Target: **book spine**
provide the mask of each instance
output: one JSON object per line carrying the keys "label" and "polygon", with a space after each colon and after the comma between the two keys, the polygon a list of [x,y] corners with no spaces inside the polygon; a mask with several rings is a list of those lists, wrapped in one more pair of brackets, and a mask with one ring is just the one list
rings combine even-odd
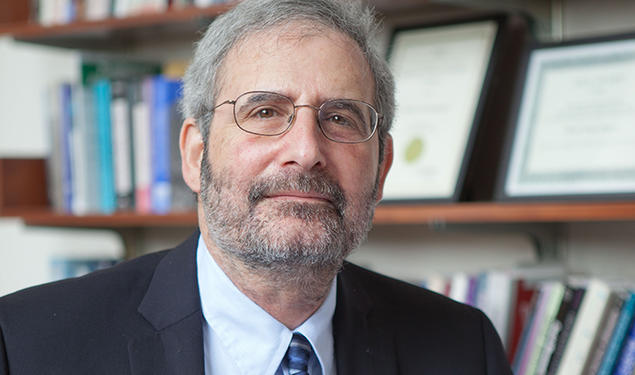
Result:
{"label": "book spine", "polygon": [[534,351],[531,357],[530,357],[526,372],[528,374],[535,374],[540,358],[545,346],[545,342],[552,322],[554,321],[559,308],[562,302],[565,290],[565,287],[562,283],[556,282],[551,285],[552,290],[550,294],[543,321],[538,328],[538,331],[534,346]]}
{"label": "book spine", "polygon": [[100,180],[99,192],[100,212],[107,214],[114,213],[116,206],[116,201],[114,183],[112,151],[110,104],[111,92],[109,80],[102,79],[95,83],[94,88],[96,120],[98,131],[99,161],[99,182]]}
{"label": "book spine", "polygon": [[152,79],[148,77],[139,82],[135,83],[133,95],[133,138],[134,146],[133,146],[135,193],[135,210],[139,213],[147,213],[151,212],[151,208],[150,189],[152,176],[151,167],[151,141],[150,118],[150,102],[152,95]]}
{"label": "book spine", "polygon": [[534,311],[535,316],[529,329],[529,334],[522,353],[522,356],[515,370],[516,375],[525,375],[530,366],[530,361],[537,349],[537,338],[546,318],[548,306],[553,292],[553,283],[547,283],[542,285],[539,296],[537,309]]}
{"label": "book spine", "polygon": [[625,338],[634,316],[635,312],[635,293],[631,292],[622,310],[612,337],[607,349],[600,368],[597,375],[610,375],[614,367]]}
{"label": "book spine", "polygon": [[632,375],[635,370],[635,324],[632,324],[621,353],[614,372],[613,375]]}
{"label": "book spine", "polygon": [[561,375],[580,374],[583,370],[591,349],[592,344],[596,337],[601,319],[607,306],[611,293],[609,286],[605,283],[595,279],[590,282],[579,312],[579,316],[575,323],[571,334],[570,341],[567,345],[560,365],[557,374]]}
{"label": "book spine", "polygon": [[624,303],[624,299],[618,293],[612,294],[606,311],[599,329],[597,340],[593,345],[593,350],[583,373],[589,375],[596,375],[599,370],[601,363],[608,346],[610,340],[615,328]]}
{"label": "book spine", "polygon": [[550,359],[547,368],[547,375],[555,375],[560,365],[563,355],[570,338],[576,318],[584,296],[587,290],[580,288],[574,290],[574,294],[572,298],[570,309],[566,313],[563,323],[562,329],[557,338],[556,342],[556,346]]}
{"label": "book spine", "polygon": [[46,101],[47,119],[51,151],[47,159],[47,181],[48,197],[51,203],[53,210],[57,212],[64,212],[63,175],[62,169],[63,163],[63,147],[61,115],[62,107],[61,90],[58,84],[50,87],[47,91]]}
{"label": "book spine", "polygon": [[175,87],[176,92],[175,99],[172,103],[170,110],[170,163],[171,183],[172,187],[171,206],[172,211],[179,211],[194,210],[196,203],[193,193],[186,184],[181,173],[181,159],[179,141],[181,126],[184,119],[179,108],[179,104],[182,94],[182,82],[178,80]]}
{"label": "book spine", "polygon": [[530,286],[523,280],[516,279],[514,288],[515,292],[512,317],[510,323],[511,327],[508,339],[509,344],[508,349],[508,358],[510,362],[515,358],[523,332],[523,328],[527,323],[531,316],[532,308],[534,304],[537,293],[535,288]]}
{"label": "book spine", "polygon": [[130,137],[129,108],[127,90],[129,85],[124,81],[118,80],[112,82],[112,100],[111,104],[112,126],[112,141],[114,168],[116,199],[117,210],[129,210],[133,208],[133,194],[132,175],[131,141]]}
{"label": "book spine", "polygon": [[547,331],[542,351],[536,369],[536,374],[541,375],[546,374],[549,362],[556,347],[558,338],[562,331],[566,315],[571,308],[572,301],[574,294],[574,290],[571,286],[566,286],[563,295],[562,301],[554,319],[550,324]]}
{"label": "book spine", "polygon": [[72,151],[73,126],[72,105],[72,98],[71,85],[65,82],[61,87],[61,150],[62,164],[61,168],[62,174],[62,187],[63,203],[62,207],[64,212],[68,213],[72,213],[73,191],[73,185],[72,162],[73,158]]}
{"label": "book spine", "polygon": [[170,93],[169,81],[164,76],[155,76],[153,79],[153,94],[151,115],[152,147],[152,166],[151,199],[152,211],[159,214],[164,214],[169,212],[171,208],[170,205],[171,190],[170,179],[170,151],[169,136],[170,132],[169,123]]}

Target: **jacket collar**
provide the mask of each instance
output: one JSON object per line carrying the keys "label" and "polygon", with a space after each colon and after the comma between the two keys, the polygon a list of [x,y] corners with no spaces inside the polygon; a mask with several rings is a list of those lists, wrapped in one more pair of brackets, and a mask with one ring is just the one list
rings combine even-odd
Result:
{"label": "jacket collar", "polygon": [[[145,296],[137,311],[154,327],[155,333],[133,339],[129,345],[131,372],[136,375],[155,374],[204,374],[202,325],[203,321],[196,275],[196,252],[199,230],[163,258],[157,266]],[[346,375],[397,374],[397,363],[393,338],[387,322],[390,317],[375,308],[365,287],[354,274],[357,267],[346,262],[338,276],[336,309],[333,319],[333,330],[337,373]]]}
{"label": "jacket collar", "polygon": [[175,249],[167,253],[158,264],[143,300],[138,307],[138,312],[154,327],[155,333],[133,339],[129,345],[129,352],[132,374],[203,374],[203,350],[202,317],[196,273],[196,265],[195,254],[199,235],[198,231]]}

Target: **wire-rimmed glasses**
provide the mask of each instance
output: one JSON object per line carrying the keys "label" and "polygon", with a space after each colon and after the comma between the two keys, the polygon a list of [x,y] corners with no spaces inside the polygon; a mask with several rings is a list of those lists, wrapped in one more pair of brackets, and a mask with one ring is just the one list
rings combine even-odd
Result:
{"label": "wire-rimmed glasses", "polygon": [[352,99],[334,99],[325,101],[318,107],[311,105],[297,105],[288,97],[279,93],[264,91],[250,91],[242,94],[234,100],[227,100],[215,106],[213,110],[225,104],[232,104],[234,108],[234,118],[237,126],[244,131],[253,134],[267,136],[274,136],[283,134],[293,125],[297,108],[306,107],[316,110],[319,127],[326,138],[339,143],[361,143],[370,139],[376,131],[381,115],[368,103]]}

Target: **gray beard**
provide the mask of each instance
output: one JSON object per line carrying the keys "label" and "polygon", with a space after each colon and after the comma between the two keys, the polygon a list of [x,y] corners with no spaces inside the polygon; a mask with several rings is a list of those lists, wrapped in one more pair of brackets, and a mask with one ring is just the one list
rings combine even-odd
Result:
{"label": "gray beard", "polygon": [[[236,261],[254,271],[268,275],[272,282],[293,282],[300,287],[309,287],[319,280],[328,281],[338,272],[349,253],[365,240],[372,223],[378,180],[357,200],[358,206],[354,207],[345,197],[341,188],[324,173],[301,174],[297,173],[282,174],[256,180],[252,184],[246,198],[246,204],[241,204],[236,198],[240,192],[230,181],[215,173],[208,159],[207,147],[205,147],[202,160],[200,197],[202,201],[207,230],[211,238],[221,251],[232,261]],[[277,191],[315,192],[327,197],[332,205],[292,202],[276,202],[274,206],[262,209],[259,205],[266,196]],[[306,223],[307,230],[302,231],[295,229],[293,234],[285,229],[280,218],[293,217]]]}

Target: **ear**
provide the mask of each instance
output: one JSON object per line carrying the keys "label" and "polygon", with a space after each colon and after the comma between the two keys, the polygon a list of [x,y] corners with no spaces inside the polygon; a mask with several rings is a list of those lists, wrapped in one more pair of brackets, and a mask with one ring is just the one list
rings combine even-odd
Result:
{"label": "ear", "polygon": [[200,180],[201,164],[203,153],[203,142],[201,134],[193,118],[185,119],[181,129],[179,143],[181,158],[181,162],[182,174],[185,182],[192,191],[196,193],[200,193]]}
{"label": "ear", "polygon": [[385,181],[388,173],[392,164],[394,155],[393,150],[393,140],[390,134],[387,134],[385,139],[384,150],[384,156],[382,162],[379,167],[378,171],[379,175],[379,182],[378,186],[376,202],[378,202],[382,199],[383,195],[383,190]]}

